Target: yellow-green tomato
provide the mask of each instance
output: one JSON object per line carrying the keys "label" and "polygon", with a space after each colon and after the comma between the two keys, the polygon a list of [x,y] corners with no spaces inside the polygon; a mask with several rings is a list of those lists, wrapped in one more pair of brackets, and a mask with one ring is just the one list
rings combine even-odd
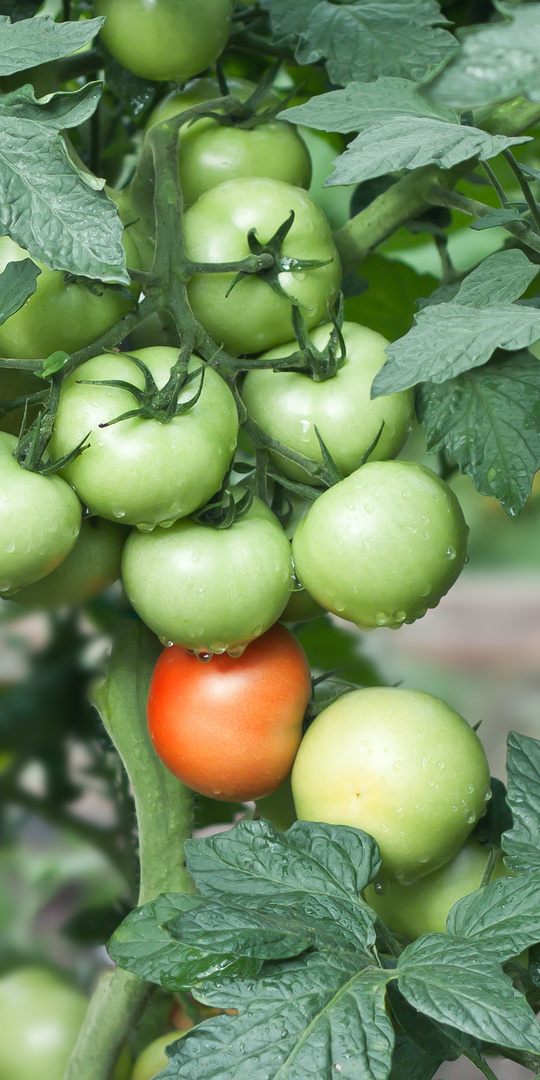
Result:
{"label": "yellow-green tomato", "polygon": [[[437,870],[406,886],[395,879],[388,879],[378,885],[369,885],[364,893],[364,897],[390,929],[413,940],[426,933],[445,933],[447,917],[451,909],[459,900],[480,888],[490,853],[489,849],[473,840],[468,840],[456,855]],[[492,878],[510,875],[501,859],[496,864]]]}
{"label": "yellow-green tomato", "polygon": [[396,628],[423,616],[428,607],[434,607],[457,579],[466,559],[467,528],[459,502],[447,484],[429,469],[415,463],[399,461],[381,461],[368,463],[321,495],[298,526],[293,539],[293,558],[298,579],[320,604],[363,629],[385,626]]}
{"label": "yellow-green tomato", "polygon": [[[63,472],[91,512],[107,519],[148,529],[190,514],[206,502],[220,487],[236,447],[238,419],[233,395],[224,380],[211,368],[206,368],[201,395],[189,410],[166,423],[150,418],[133,417],[101,427],[137,407],[137,400],[127,389],[94,384],[90,381],[123,380],[138,388],[144,387],[144,374],[129,356],[135,356],[147,366],[159,389],[168,382],[171,368],[178,360],[178,350],[171,347],[156,347],[136,351],[131,354],[102,354],[79,367],[63,382],[50,451],[57,459],[72,450],[88,434],[88,447]],[[200,360],[193,356],[188,367],[195,377],[184,386],[179,398],[180,404],[193,399],[199,389],[202,373]]]}
{"label": "yellow-green tomato", "polygon": [[146,534],[133,531],[125,545],[122,562],[122,579],[130,602],[146,624],[163,640],[209,654],[241,649],[268,629],[278,619],[286,604],[292,588],[292,568],[289,542],[275,515],[256,497],[249,512],[228,528],[222,529],[198,523],[191,518],[178,521],[171,528]]}
{"label": "yellow-green tomato", "polygon": [[[411,390],[371,399],[371,385],[377,372],[385,362],[388,340],[375,331],[352,322],[344,322],[342,330],[346,351],[345,361],[333,378],[315,382],[307,373],[259,369],[248,372],[242,387],[242,397],[249,414],[267,434],[290,449],[322,464],[323,458],[317,431],[339,469],[346,476],[362,465],[379,432],[380,436],[368,459],[379,460],[395,457],[402,448],[410,432],[414,415],[414,399]],[[275,459],[283,473],[293,480],[317,485],[317,481],[299,466],[276,454]],[[328,344],[333,327],[328,322],[312,331],[310,338],[319,352]],[[295,341],[263,354],[262,360],[270,362],[294,353],[299,348]]]}
{"label": "yellow-green tomato", "polygon": [[[232,122],[224,125],[209,117],[181,127],[179,150],[179,169],[184,201],[188,206],[196,201],[202,193],[224,182],[240,177],[255,176],[269,177],[307,188],[311,179],[311,158],[304,142],[294,126],[284,121],[272,120],[249,127],[243,127]],[[173,92],[158,105],[149,119],[148,128],[201,102],[221,97],[221,92],[215,80],[205,78],[193,82],[180,92]],[[244,102],[257,87],[244,79],[230,79],[228,83],[229,92]],[[268,107],[269,102],[277,99],[270,91],[262,105]]]}
{"label": "yellow-green tomato", "polygon": [[36,583],[17,591],[12,598],[16,601],[35,608],[49,610],[63,606],[80,604],[101,592],[119,578],[120,572],[121,553],[128,533],[124,527],[96,517],[88,517],[83,520],[79,536],[72,550],[56,569]]}
{"label": "yellow-green tomato", "polygon": [[[0,1076],[5,1080],[63,1080],[64,1073],[88,1008],[88,999],[75,989],[69,986],[54,973],[45,968],[29,967],[16,970],[0,978]],[[123,1053],[114,1074],[114,1080],[127,1080],[130,1069],[128,1054]]]}
{"label": "yellow-green tomato", "polygon": [[245,177],[221,184],[203,194],[185,215],[185,234],[187,254],[193,261],[211,264],[243,260],[250,255],[248,235],[253,229],[261,244],[267,244],[294,211],[294,221],[281,247],[284,259],[315,260],[325,264],[316,268],[279,270],[279,282],[284,294],[279,296],[267,281],[255,273],[245,277],[226,295],[237,275],[233,272],[200,274],[193,277],[187,287],[193,312],[215,341],[233,353],[257,353],[290,340],[294,336],[291,315],[293,302],[297,303],[309,329],[321,321],[337,294],[341,283],[340,261],[327,220],[306,191],[281,181],[264,177]]}
{"label": "yellow-green tomato", "polygon": [[13,435],[1,432],[0,437],[0,594],[29,585],[52,572],[69,553],[74,546],[80,531],[82,507],[75,493],[66,481],[56,475],[44,476],[23,468],[14,457],[17,441]]}
{"label": "yellow-green tomato", "polygon": [[381,851],[384,873],[411,882],[443,865],[457,852],[484,811],[490,794],[489,766],[479,737],[461,716],[441,700],[420,691],[379,687],[356,690],[344,695],[320,713],[309,728],[299,748],[292,774],[293,794],[298,818],[357,827],[375,838]]}
{"label": "yellow-green tomato", "polygon": [[166,1052],[166,1048],[171,1046],[187,1033],[175,1031],[159,1037],[146,1047],[135,1063],[131,1080],[151,1080],[167,1066],[170,1060]]}
{"label": "yellow-green tomato", "polygon": [[[37,280],[36,290],[21,307],[0,326],[0,355],[18,359],[34,359],[45,358],[56,351],[75,352],[93,342],[114,325],[133,306],[134,300],[127,289],[90,281],[88,287],[76,281],[67,284],[62,271],[52,270],[35,260],[41,272]],[[29,258],[28,253],[7,236],[1,236],[0,241],[0,273],[11,262],[17,262]],[[129,266],[135,263],[128,258]]]}
{"label": "yellow-green tomato", "polygon": [[233,0],[167,0],[94,0],[94,12],[96,16],[106,16],[106,21],[101,31],[101,38],[112,56],[131,72],[145,79],[183,82],[202,71],[214,62],[223,50],[228,37]]}

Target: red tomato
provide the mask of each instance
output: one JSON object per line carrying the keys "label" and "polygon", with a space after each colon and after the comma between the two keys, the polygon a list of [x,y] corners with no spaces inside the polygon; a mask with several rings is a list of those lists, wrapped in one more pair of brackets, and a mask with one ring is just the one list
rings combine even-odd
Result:
{"label": "red tomato", "polygon": [[294,636],[281,625],[276,625],[247,647],[241,658],[232,658],[226,654],[214,656],[205,663],[178,645],[164,651],[157,663],[150,687],[147,716],[150,734],[158,755],[170,771],[195,792],[224,801],[247,801],[272,793],[289,774],[301,739],[303,719],[311,691],[310,670],[304,652]]}

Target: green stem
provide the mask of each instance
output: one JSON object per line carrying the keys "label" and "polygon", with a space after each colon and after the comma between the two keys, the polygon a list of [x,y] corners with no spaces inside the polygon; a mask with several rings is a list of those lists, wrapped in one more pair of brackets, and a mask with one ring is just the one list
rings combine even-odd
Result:
{"label": "green stem", "polygon": [[[121,619],[116,634],[107,677],[97,690],[94,699],[110,737],[122,759],[133,789],[139,832],[141,872],[139,903],[144,904],[163,892],[189,892],[194,888],[185,866],[183,846],[191,832],[192,814],[192,795],[163,765],[153,749],[146,723],[146,702],[151,675],[160,650],[157,640],[140,620],[126,616]],[[152,989],[133,974],[118,969],[102,975],[65,1075],[65,1080],[112,1080],[114,1068],[127,1036],[137,1021]]]}
{"label": "green stem", "polygon": [[465,1055],[483,1074],[488,1080],[498,1080],[496,1075],[481,1054],[467,1053],[466,1051]]}
{"label": "green stem", "polygon": [[[483,203],[437,185],[432,191],[429,201],[434,205],[443,205],[466,214],[475,218],[481,218],[492,212],[493,208]],[[540,252],[540,235],[524,222],[507,222],[500,226],[519,239],[534,251]]]}
{"label": "green stem", "polygon": [[481,166],[489,181],[496,193],[503,208],[508,207],[508,199],[505,192],[496,175],[487,161],[482,161]]}
{"label": "green stem", "polygon": [[536,231],[540,233],[540,211],[529,184],[522,173],[518,163],[509,149],[503,151],[503,155],[515,175],[528,206],[532,217],[536,227]]}

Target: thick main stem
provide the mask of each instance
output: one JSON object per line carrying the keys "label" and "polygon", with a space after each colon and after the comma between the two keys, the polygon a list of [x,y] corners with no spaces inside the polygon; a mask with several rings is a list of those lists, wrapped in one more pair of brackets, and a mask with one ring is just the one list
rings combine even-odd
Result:
{"label": "thick main stem", "polygon": [[[192,801],[189,791],[168,772],[156,755],[149,736],[146,721],[146,702],[150,679],[160,648],[155,636],[136,618],[124,615],[118,625],[107,677],[95,693],[95,701],[107,730],[121,757],[132,784],[138,821],[141,870],[139,904],[147,902],[163,892],[189,892],[194,888],[185,865],[183,845],[191,833]],[[131,973],[117,969],[104,973],[99,982],[65,1076],[65,1080],[112,1080],[116,1062],[128,1035],[144,1007],[152,988]]]}

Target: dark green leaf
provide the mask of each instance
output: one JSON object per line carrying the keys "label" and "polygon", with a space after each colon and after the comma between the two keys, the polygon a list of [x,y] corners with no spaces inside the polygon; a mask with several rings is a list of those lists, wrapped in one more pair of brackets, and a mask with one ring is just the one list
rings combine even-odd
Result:
{"label": "dark green leaf", "polygon": [[433,1058],[412,1042],[403,1034],[397,1034],[392,1059],[392,1067],[388,1080],[431,1080],[442,1062],[443,1058]]}
{"label": "dark green leaf", "polygon": [[372,83],[352,82],[346,88],[315,96],[305,103],[284,110],[279,116],[293,123],[324,131],[346,133],[363,131],[376,123],[383,122],[397,115],[408,115],[416,117],[431,117],[443,120],[458,122],[459,118],[454,111],[432,103],[419,93],[416,84],[406,79],[382,76]]}
{"label": "dark green leaf", "polygon": [[344,85],[355,80],[369,82],[383,75],[419,80],[432,66],[437,66],[456,49],[456,41],[443,27],[447,22],[435,0],[308,0],[272,0],[270,11],[272,25],[276,41],[296,44],[296,56],[299,64],[311,64],[324,57],[331,81],[337,85]]}
{"label": "dark green leaf", "polygon": [[433,452],[444,449],[465,474],[469,475],[479,493],[497,498],[511,517],[517,516],[529,497],[535,473],[540,467],[540,364],[529,352],[515,354],[500,362],[493,362],[442,384],[424,383],[417,394],[417,411],[419,420],[426,432],[428,451]]}
{"label": "dark green leaf", "polygon": [[12,23],[3,13],[0,17],[0,76],[8,76],[17,72],[29,69],[35,66],[62,58],[75,52],[87,45],[98,33],[105,20],[101,18],[79,21],[57,23],[48,15],[35,19],[26,19]]}
{"label": "dark green leaf", "polygon": [[6,268],[0,276],[0,324],[4,323],[10,316],[20,309],[25,302],[36,290],[37,279],[41,272],[37,266],[29,258],[21,261],[8,263]]}
{"label": "dark green leaf", "polygon": [[230,897],[225,898],[217,897],[202,904],[191,911],[175,916],[163,926],[173,938],[185,946],[200,949],[207,955],[232,955],[255,958],[261,960],[278,960],[296,957],[314,944],[315,934],[313,927],[307,927],[304,934],[294,911],[282,906],[266,904],[262,910],[250,903],[246,904],[246,897]]}
{"label": "dark green leaf", "polygon": [[523,95],[533,101],[540,101],[540,4],[504,5],[504,21],[478,26],[463,32],[462,46],[443,70],[435,75],[425,91],[432,99],[459,109],[468,109],[514,98]]}
{"label": "dark green leaf", "polygon": [[523,877],[513,878],[499,878],[485,887],[463,898],[451,909],[447,922],[447,931],[457,938],[465,938],[483,946],[483,951],[502,962],[516,956],[529,946],[540,943],[540,871]]}
{"label": "dark green leaf", "polygon": [[502,836],[502,846],[506,856],[505,862],[508,867],[519,873],[536,872],[540,871],[540,741],[511,731],[508,737],[507,771],[508,775],[508,800],[513,816],[513,828]]}
{"label": "dark green leaf", "polygon": [[492,776],[490,781],[492,796],[488,803],[486,814],[480,820],[474,830],[474,838],[480,841],[500,848],[502,833],[512,827],[512,815],[506,800],[506,788],[503,782]]}

